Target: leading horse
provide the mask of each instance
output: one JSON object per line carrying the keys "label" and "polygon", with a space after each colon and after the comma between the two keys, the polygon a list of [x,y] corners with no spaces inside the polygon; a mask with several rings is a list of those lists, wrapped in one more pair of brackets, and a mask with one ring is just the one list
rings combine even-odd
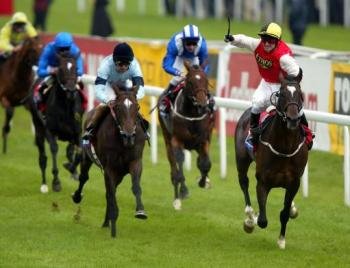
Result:
{"label": "leading horse", "polygon": [[82,129],[82,116],[84,111],[82,107],[82,96],[79,91],[80,89],[77,84],[76,59],[68,55],[57,53],[59,63],[58,72],[53,78],[53,83],[51,87],[46,89],[47,93],[45,94],[46,102],[46,107],[44,111],[39,111],[34,103],[31,107],[31,111],[33,122],[35,129],[35,142],[39,152],[39,163],[42,177],[41,192],[46,193],[48,189],[46,181],[46,175],[47,157],[45,151],[45,139],[49,142],[52,159],[52,169],[53,179],[52,184],[53,190],[57,192],[61,190],[61,183],[58,175],[59,171],[57,165],[57,159],[58,147],[57,140],[68,142],[66,153],[69,162],[66,165],[73,177],[77,177],[76,167],[80,163],[81,153],[80,141]]}
{"label": "leading horse", "polygon": [[[111,223],[111,236],[116,237],[116,222],[119,214],[119,210],[116,197],[116,189],[126,175],[131,174],[132,190],[136,200],[136,204],[135,217],[141,219],[147,219],[147,215],[144,210],[144,206],[141,199],[142,191],[140,184],[142,171],[142,158],[146,137],[141,124],[143,123],[141,116],[138,114],[139,106],[136,96],[137,91],[137,87],[133,87],[131,90],[117,84],[111,84],[116,94],[116,100],[109,104],[110,112],[101,123],[95,136],[92,141],[92,147],[89,143],[83,146],[83,156],[80,168],[81,172],[79,178],[79,186],[72,197],[75,203],[80,203],[82,198],[82,191],[85,184],[89,178],[89,170],[93,162],[97,164],[103,171],[106,191],[106,209],[105,218],[102,227],[108,227]],[[93,111],[88,113],[85,125],[87,125],[91,119]]]}
{"label": "leading horse", "polygon": [[256,170],[255,174],[257,182],[256,190],[259,209],[258,217],[254,212],[251,203],[248,189],[249,185],[249,180],[247,174],[249,166],[253,160],[245,147],[245,141],[249,128],[250,108],[243,113],[238,122],[235,133],[236,166],[238,173],[240,187],[243,192],[246,206],[245,211],[247,218],[244,223],[244,230],[249,233],[252,232],[256,223],[261,228],[266,228],[268,224],[266,213],[266,206],[268,194],[272,188],[281,187],[285,189],[284,205],[280,213],[280,222],[281,226],[278,244],[281,249],[285,249],[285,236],[287,223],[289,218],[294,218],[298,215],[293,200],[300,186],[300,179],[304,171],[308,158],[308,149],[305,143],[305,137],[300,122],[303,104],[303,96],[299,82],[288,76],[281,84],[280,90],[271,96],[271,101],[275,108],[275,115],[266,119],[270,122],[263,128],[255,154]]}
{"label": "leading horse", "polygon": [[39,40],[36,38],[26,38],[23,42],[20,50],[11,54],[6,60],[6,61],[0,64],[0,100],[5,99],[8,101],[8,105],[5,109],[5,121],[2,128],[3,146],[3,153],[7,153],[7,138],[11,128],[10,123],[13,117],[15,106],[24,105],[28,108],[33,84],[35,78],[35,74],[33,70],[33,66],[36,65],[40,54],[41,46]]}
{"label": "leading horse", "polygon": [[209,187],[209,180],[208,176],[211,166],[211,162],[209,156],[209,151],[212,132],[215,121],[215,114],[210,111],[209,106],[209,84],[205,73],[200,66],[196,65],[191,66],[189,62],[185,60],[185,66],[187,70],[187,74],[182,88],[178,94],[171,108],[170,115],[170,122],[164,122],[158,108],[158,116],[164,139],[171,170],[171,181],[174,187],[174,199],[173,206],[175,210],[180,210],[182,204],[181,200],[187,197],[189,193],[185,181],[183,170],[184,154],[183,149],[194,150],[198,153],[197,162],[197,166],[201,173],[198,185],[203,188]]}

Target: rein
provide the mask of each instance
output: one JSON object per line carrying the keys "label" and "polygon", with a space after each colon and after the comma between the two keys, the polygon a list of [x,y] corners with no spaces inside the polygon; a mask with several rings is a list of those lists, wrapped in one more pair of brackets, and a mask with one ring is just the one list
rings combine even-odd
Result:
{"label": "rein", "polygon": [[174,115],[182,119],[190,121],[199,121],[204,119],[208,114],[209,113],[205,113],[201,116],[197,117],[188,117],[181,114],[177,111],[177,106],[178,108],[177,102],[178,104],[179,96],[182,94],[183,90],[184,89],[181,89],[177,96],[175,100],[175,104],[170,103],[171,105],[171,110],[173,111]]}
{"label": "rein", "polygon": [[273,148],[273,146],[268,142],[262,140],[260,135],[259,140],[263,145],[264,145],[268,147],[271,151],[273,153],[278,156],[287,158],[291,157],[295,155],[299,152],[305,141],[305,137],[303,137],[303,139],[301,143],[300,142],[297,148],[293,153],[288,154],[282,153]]}

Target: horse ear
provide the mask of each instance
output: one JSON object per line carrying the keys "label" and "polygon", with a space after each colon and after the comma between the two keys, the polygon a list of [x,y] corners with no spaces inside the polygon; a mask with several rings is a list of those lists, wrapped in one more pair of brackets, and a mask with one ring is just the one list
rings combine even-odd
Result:
{"label": "horse ear", "polygon": [[187,60],[185,60],[184,63],[184,65],[188,72],[190,70],[191,66],[191,62]]}

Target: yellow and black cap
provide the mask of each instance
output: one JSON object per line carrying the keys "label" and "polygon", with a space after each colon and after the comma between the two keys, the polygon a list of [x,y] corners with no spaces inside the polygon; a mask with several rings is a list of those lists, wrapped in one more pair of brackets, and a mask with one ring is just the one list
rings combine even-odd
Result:
{"label": "yellow and black cap", "polygon": [[263,26],[258,34],[258,35],[262,37],[262,36],[266,36],[278,39],[278,40],[281,39],[282,31],[281,27],[276,23],[272,22]]}

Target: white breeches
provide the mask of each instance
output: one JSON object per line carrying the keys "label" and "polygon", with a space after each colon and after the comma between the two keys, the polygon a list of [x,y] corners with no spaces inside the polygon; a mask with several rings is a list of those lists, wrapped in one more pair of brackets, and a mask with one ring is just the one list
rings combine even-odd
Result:
{"label": "white breeches", "polygon": [[255,91],[252,98],[252,108],[251,112],[255,114],[258,114],[265,110],[265,109],[271,105],[270,98],[272,94],[280,89],[280,84],[278,83],[272,83],[266,82],[263,78]]}
{"label": "white breeches", "polygon": [[[174,68],[179,70],[182,72],[184,72],[184,60],[190,61],[191,63],[191,65],[199,65],[199,58],[197,57],[192,58],[194,59],[185,59],[182,57],[177,56],[173,65]],[[172,85],[176,85],[183,81],[183,77],[179,76],[172,76],[174,77],[170,80],[170,84]]]}

